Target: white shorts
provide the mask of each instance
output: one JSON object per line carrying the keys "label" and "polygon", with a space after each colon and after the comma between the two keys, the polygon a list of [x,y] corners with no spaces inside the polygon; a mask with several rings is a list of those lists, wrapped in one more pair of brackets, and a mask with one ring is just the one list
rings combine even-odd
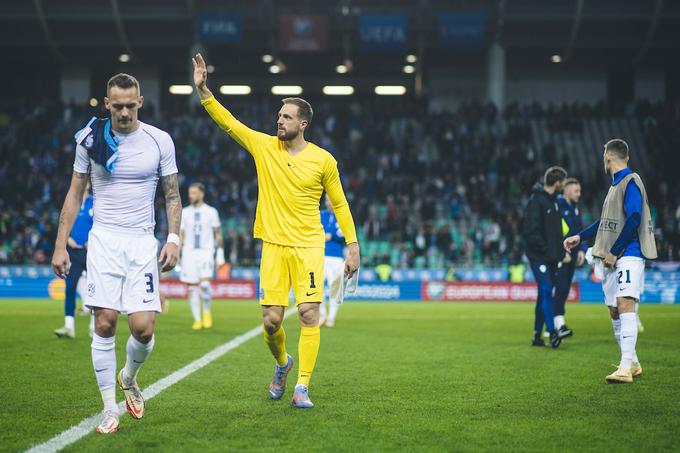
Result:
{"label": "white shorts", "polygon": [[344,270],[344,259],[340,257],[330,257],[326,256],[324,260],[324,277],[328,290],[326,293],[328,296],[330,301],[338,304],[342,304],[342,290]]}
{"label": "white shorts", "polygon": [[604,279],[602,283],[604,292],[606,305],[612,307],[617,307],[617,297],[628,297],[633,298],[639,301],[641,295],[644,291],[645,275],[644,277],[645,266],[645,262],[642,258],[626,256],[618,259],[615,264],[615,269],[604,268]]}
{"label": "white shorts", "polygon": [[85,305],[89,307],[97,307],[111,309],[126,314],[142,311],[161,311],[159,292],[159,278],[157,258],[158,243],[153,234],[143,233],[139,234],[107,230],[96,227],[89,232],[87,262],[87,292]]}
{"label": "white shorts", "polygon": [[205,249],[188,249],[182,251],[180,278],[181,281],[188,284],[198,284],[202,280],[208,280],[213,278],[215,265],[214,251]]}

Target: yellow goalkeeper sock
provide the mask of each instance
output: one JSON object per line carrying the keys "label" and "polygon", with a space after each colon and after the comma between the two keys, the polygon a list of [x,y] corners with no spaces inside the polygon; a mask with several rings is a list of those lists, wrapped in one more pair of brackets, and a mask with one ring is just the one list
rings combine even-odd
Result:
{"label": "yellow goalkeeper sock", "polygon": [[318,354],[320,342],[320,330],[319,326],[309,327],[302,326],[299,341],[299,368],[297,384],[302,384],[308,387]]}
{"label": "yellow goalkeeper sock", "polygon": [[285,343],[286,337],[285,331],[282,325],[275,333],[271,335],[267,333],[263,325],[264,339],[272,354],[276,360],[279,366],[283,366],[287,364],[287,356]]}

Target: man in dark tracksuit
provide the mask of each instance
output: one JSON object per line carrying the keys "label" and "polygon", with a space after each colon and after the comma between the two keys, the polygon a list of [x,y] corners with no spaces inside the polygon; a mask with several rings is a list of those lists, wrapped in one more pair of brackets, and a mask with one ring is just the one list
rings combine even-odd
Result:
{"label": "man in dark tracksuit", "polygon": [[[573,331],[566,326],[565,319],[565,307],[573,279],[575,268],[583,265],[587,248],[587,244],[582,244],[570,251],[570,259],[564,262],[558,269],[553,305],[554,311],[554,320],[555,328],[560,332],[562,337],[573,335]],[[561,214],[564,220],[563,231],[568,227],[565,237],[573,236],[583,229],[582,219],[578,204],[581,194],[581,187],[579,181],[575,178],[567,178],[563,184],[563,195],[558,195],[557,199]]]}
{"label": "man in dark tracksuit", "polygon": [[529,260],[531,268],[538,286],[538,291],[535,312],[534,337],[532,344],[536,346],[544,346],[541,334],[544,321],[547,330],[550,334],[550,342],[553,348],[557,348],[561,343],[562,337],[554,327],[553,310],[553,290],[555,285],[558,266],[565,257],[565,252],[562,246],[563,237],[562,228],[562,218],[556,198],[557,192],[561,190],[562,184],[567,175],[565,170],[560,167],[551,167],[545,172],[543,184],[536,184],[532,189],[532,193],[526,208],[523,228],[525,247],[525,253]]}

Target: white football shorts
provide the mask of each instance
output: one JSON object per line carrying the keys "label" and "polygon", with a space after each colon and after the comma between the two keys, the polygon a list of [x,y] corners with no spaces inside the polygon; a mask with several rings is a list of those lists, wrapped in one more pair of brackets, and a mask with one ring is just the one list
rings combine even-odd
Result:
{"label": "white football shorts", "polygon": [[142,311],[161,311],[159,292],[159,275],[157,259],[158,243],[152,233],[134,233],[114,231],[95,226],[89,233],[87,261],[87,285],[85,305],[91,308],[97,307],[111,309],[126,314]]}
{"label": "white football shorts", "polygon": [[602,283],[604,292],[606,305],[612,307],[617,307],[616,297],[629,297],[640,301],[640,295],[644,292],[645,274],[645,262],[642,258],[626,256],[618,259],[615,264],[615,269],[605,268],[604,273],[604,279]]}
{"label": "white football shorts", "polygon": [[181,281],[188,284],[198,284],[201,280],[212,279],[214,274],[215,267],[214,250],[202,249],[187,249],[182,251],[180,277]]}

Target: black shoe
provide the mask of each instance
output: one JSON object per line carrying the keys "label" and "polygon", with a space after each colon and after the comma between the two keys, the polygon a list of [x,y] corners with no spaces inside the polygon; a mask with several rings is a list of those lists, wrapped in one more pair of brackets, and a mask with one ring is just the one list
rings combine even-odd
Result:
{"label": "black shoe", "polygon": [[532,346],[543,347],[545,346],[545,343],[542,338],[539,337],[541,336],[537,336],[533,338],[532,342]]}
{"label": "black shoe", "polygon": [[558,331],[552,331],[550,335],[550,342],[551,346],[555,349],[559,347],[562,341],[562,339],[559,334]]}
{"label": "black shoe", "polygon": [[573,336],[573,331],[570,329],[565,325],[563,325],[558,331],[558,333],[561,339],[562,339]]}

